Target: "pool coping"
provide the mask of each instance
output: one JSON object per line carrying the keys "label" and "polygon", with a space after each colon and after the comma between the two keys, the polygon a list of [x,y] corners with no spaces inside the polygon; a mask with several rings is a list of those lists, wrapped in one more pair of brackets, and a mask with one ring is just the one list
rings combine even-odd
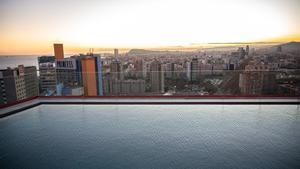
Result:
{"label": "pool coping", "polygon": [[24,110],[38,106],[44,104],[75,104],[98,105],[154,105],[164,104],[167,105],[181,105],[196,104],[201,105],[210,104],[239,105],[276,105],[291,104],[296,105],[300,105],[300,97],[238,97],[234,96],[228,97],[223,96],[221,97],[189,97],[183,96],[177,97],[153,96],[149,97],[145,96],[139,96],[131,97],[133,96],[121,97],[48,97],[38,96],[10,104],[0,107],[0,118],[6,117]]}

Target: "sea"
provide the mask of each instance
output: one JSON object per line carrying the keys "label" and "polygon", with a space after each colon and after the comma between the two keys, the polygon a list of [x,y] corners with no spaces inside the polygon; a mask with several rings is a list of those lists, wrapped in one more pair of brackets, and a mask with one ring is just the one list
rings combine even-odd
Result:
{"label": "sea", "polygon": [[10,68],[17,67],[18,65],[31,66],[36,66],[38,69],[38,59],[37,61],[38,55],[0,55],[0,69],[6,69],[8,67],[12,67]]}

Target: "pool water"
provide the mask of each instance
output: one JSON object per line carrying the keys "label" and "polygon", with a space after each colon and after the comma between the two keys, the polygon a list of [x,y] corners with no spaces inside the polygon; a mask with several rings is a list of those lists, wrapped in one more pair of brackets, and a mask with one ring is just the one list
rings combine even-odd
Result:
{"label": "pool water", "polygon": [[293,169],[300,168],[300,110],[299,105],[40,105],[0,120],[0,168],[5,169],[66,169],[75,169],[79,168],[90,169],[98,169],[102,168],[117,169],[131,168],[142,169],[170,169],[181,168],[189,169],[200,168],[209,169],[218,168],[229,169],[233,168],[258,169]]}

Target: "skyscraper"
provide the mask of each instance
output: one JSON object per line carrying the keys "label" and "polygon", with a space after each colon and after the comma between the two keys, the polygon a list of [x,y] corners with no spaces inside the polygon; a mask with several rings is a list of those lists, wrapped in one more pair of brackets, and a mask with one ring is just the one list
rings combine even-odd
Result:
{"label": "skyscraper", "polygon": [[38,90],[38,82],[37,78],[36,67],[34,66],[25,67],[22,65],[20,65],[16,68],[9,68],[2,70],[0,70],[0,103],[7,103],[16,101],[35,96],[39,95]]}
{"label": "skyscraper", "polygon": [[39,81],[40,87],[42,94],[47,94],[48,96],[48,92],[53,93],[56,89],[56,76],[55,61],[55,57],[51,56],[40,56],[42,57],[38,57],[39,71],[40,75],[39,77]]}
{"label": "skyscraper", "polygon": [[144,74],[144,63],[142,59],[139,59],[134,62],[134,66],[136,73],[137,78],[141,78],[145,77]]}
{"label": "skyscraper", "polygon": [[81,84],[81,78],[79,69],[75,58],[65,58],[63,59],[56,59],[55,61],[56,65],[57,83],[61,83],[66,87],[73,87],[80,86]]}
{"label": "skyscraper", "polygon": [[151,92],[156,93],[164,93],[164,74],[162,66],[162,64],[156,60],[152,62],[150,66],[150,76],[151,88]]}
{"label": "skyscraper", "polygon": [[119,54],[118,49],[114,49],[114,57],[117,58]]}
{"label": "skyscraper", "polygon": [[105,85],[104,89],[105,95],[143,95],[145,92],[145,80],[140,79],[138,80],[131,80],[133,79],[127,80],[113,80],[108,78],[107,78],[104,79]]}
{"label": "skyscraper", "polygon": [[244,48],[243,47],[239,47],[238,50],[237,49],[239,59],[244,59],[246,54],[246,52]]}
{"label": "skyscraper", "polygon": [[26,97],[25,85],[24,74],[24,66],[21,66],[21,65],[14,69],[8,68],[0,71],[0,76],[1,88],[0,93],[1,91],[1,100],[0,98],[1,103],[8,103],[13,102],[19,100],[25,99]]}
{"label": "skyscraper", "polygon": [[110,66],[110,70],[111,76],[113,80],[119,80],[123,79],[122,69],[122,65],[120,61],[116,59],[115,59],[111,62]]}
{"label": "skyscraper", "polygon": [[275,76],[274,72],[270,71],[270,66],[264,63],[265,62],[254,61],[250,61],[249,64],[245,66],[245,71],[241,72],[239,76],[239,87],[242,94],[256,94],[254,95],[261,94],[271,94],[275,92],[276,90],[276,85]]}
{"label": "skyscraper", "polygon": [[63,44],[54,44],[54,49],[55,59],[63,59],[64,57],[64,53]]}
{"label": "skyscraper", "polygon": [[186,62],[186,77],[188,81],[191,81],[191,62]]}
{"label": "skyscraper", "polygon": [[191,81],[195,81],[199,80],[200,76],[200,72],[199,63],[197,58],[193,58],[190,64],[191,64],[190,66],[191,72],[190,70],[191,76],[190,74]]}
{"label": "skyscraper", "polygon": [[249,46],[248,44],[246,47],[246,52],[245,50],[247,57],[249,54],[249,49],[250,51]]}
{"label": "skyscraper", "polygon": [[167,63],[165,66],[165,71],[166,69],[165,75],[166,73],[166,78],[174,78],[175,64],[173,63]]}
{"label": "skyscraper", "polygon": [[24,67],[24,71],[25,75],[24,76],[25,84],[26,98],[37,96],[39,95],[39,90],[38,81],[37,70],[35,66],[26,66],[28,67]]}
{"label": "skyscraper", "polygon": [[[85,55],[83,54],[78,55],[80,56],[71,56],[71,58],[76,60],[76,63],[78,71],[82,73],[77,74],[80,76],[78,77],[81,81],[82,79],[83,81],[83,74],[82,59],[86,58],[90,58],[94,59],[94,63],[93,67],[95,67],[96,79],[96,81],[97,95],[102,96],[103,94],[103,85],[102,62],[100,54],[97,54],[89,53]],[[81,82],[80,84],[84,84],[83,83],[82,81]]]}
{"label": "skyscraper", "polygon": [[81,59],[82,71],[82,76],[84,91],[84,95],[87,96],[97,96],[97,89],[96,72],[96,68],[95,63],[96,65],[95,58],[91,57],[86,57]]}
{"label": "skyscraper", "polygon": [[94,55],[96,67],[97,77],[97,89],[98,89],[97,91],[99,96],[103,96],[103,75],[102,70],[103,72],[102,66],[102,62],[101,57],[99,54],[98,56]]}

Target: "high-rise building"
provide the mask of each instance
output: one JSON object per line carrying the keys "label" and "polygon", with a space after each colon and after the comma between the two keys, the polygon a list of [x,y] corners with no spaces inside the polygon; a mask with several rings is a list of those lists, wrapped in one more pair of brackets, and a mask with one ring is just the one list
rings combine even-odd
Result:
{"label": "high-rise building", "polygon": [[[109,74],[106,75],[104,79],[104,94],[107,95],[136,95],[143,94],[145,91],[145,81],[143,80],[131,80],[133,79],[124,80],[123,70],[122,67],[122,63],[117,59],[119,58],[114,58],[110,64],[110,70]],[[142,74],[143,66],[140,61],[135,63],[135,68],[139,68],[141,71]],[[144,75],[140,74],[140,77]]]}
{"label": "high-rise building", "polygon": [[282,46],[278,46],[277,48],[277,52],[282,52]]}
{"label": "high-rise building", "polygon": [[106,95],[143,95],[145,92],[145,80],[131,80],[133,79],[125,80],[114,80],[107,78],[109,79],[104,79],[105,84],[104,90],[105,88],[104,93]]}
{"label": "high-rise building", "polygon": [[98,55],[94,55],[96,68],[97,80],[97,91],[99,96],[103,96],[103,75],[102,70],[103,72],[102,63],[101,57],[100,55],[96,56]]}
{"label": "high-rise building", "polygon": [[190,77],[191,81],[198,81],[200,77],[200,72],[199,63],[197,58],[193,58],[191,62],[190,63]]}
{"label": "high-rise building", "polygon": [[43,94],[49,95],[47,94],[52,93],[56,90],[56,80],[57,80],[56,76],[55,61],[55,57],[51,56],[42,56],[38,58],[39,70],[39,78],[40,92]]}
{"label": "high-rise building", "polygon": [[71,88],[78,87],[82,85],[82,81],[80,69],[81,68],[80,63],[80,59],[75,57],[68,58],[64,58],[64,55],[63,44],[54,44],[55,62],[56,70],[57,84],[63,84],[63,86],[67,88]]}
{"label": "high-rise building", "polygon": [[118,49],[114,49],[114,56],[116,59],[119,55]]}
{"label": "high-rise building", "polygon": [[23,65],[19,65],[17,68],[11,69],[13,68],[9,68],[2,70],[0,70],[0,103],[6,103],[13,102],[19,100],[38,95],[38,91],[37,76],[36,69],[34,66],[28,67],[24,67]]}
{"label": "high-rise building", "polygon": [[142,59],[139,59],[134,62],[134,66],[137,78],[141,78],[145,77],[144,74],[145,76],[144,71],[144,63]]}
{"label": "high-rise building", "polygon": [[82,71],[82,76],[84,91],[84,95],[87,96],[97,96],[97,85],[96,76],[97,76],[96,72],[96,68],[95,63],[96,65],[95,58],[91,57],[86,57],[81,59]]}
{"label": "high-rise building", "polygon": [[164,74],[162,66],[162,64],[156,60],[152,62],[150,66],[150,76],[151,88],[151,92],[156,93],[164,93]]}
{"label": "high-rise building", "polygon": [[249,54],[249,50],[250,52],[249,45],[246,46],[246,52],[245,50],[247,57]]}
{"label": "high-rise building", "polygon": [[238,55],[240,59],[244,59],[245,58],[246,52],[243,47],[239,47],[237,51],[238,53]]}
{"label": "high-rise building", "polygon": [[25,86],[26,96],[27,98],[37,96],[39,95],[39,85],[38,81],[37,70],[35,66],[26,66],[28,67],[24,67],[24,71],[25,75],[24,74]]}
{"label": "high-rise building", "polygon": [[6,89],[5,86],[4,80],[5,76],[3,74],[3,70],[0,70],[0,103],[2,104],[7,103]]}
{"label": "high-rise building", "polygon": [[243,60],[245,58],[246,54],[246,52],[244,48],[242,47],[240,47],[236,50],[238,51],[231,52],[231,59],[238,60],[239,62]]}
{"label": "high-rise building", "polygon": [[191,81],[191,62],[186,62],[186,76],[188,81]]}
{"label": "high-rise building", "polygon": [[62,59],[57,59],[55,60],[57,79],[57,83],[61,83],[66,87],[72,87],[81,86],[82,82],[80,73],[81,73],[77,64],[75,58],[66,58]]}
{"label": "high-rise building", "polygon": [[260,94],[271,94],[276,91],[276,81],[274,72],[270,71],[270,69],[269,65],[262,63],[264,62],[253,61],[246,65],[245,67],[245,71],[239,74],[239,87],[242,94],[251,94],[255,95]]}
{"label": "high-rise building", "polygon": [[122,65],[120,61],[116,59],[115,59],[111,62],[110,67],[110,72],[112,79],[117,80],[122,80],[123,78],[122,69]]}
{"label": "high-rise building", "polygon": [[[82,59],[86,58],[90,58],[94,59],[94,65],[96,73],[96,81],[97,95],[102,96],[103,94],[103,82],[102,63],[101,56],[98,54],[88,53],[90,54],[84,55],[85,54],[81,54],[78,56],[72,56],[70,57],[76,60],[77,68],[79,72],[83,72],[82,67]],[[81,84],[83,84],[83,80],[82,82],[83,77],[83,73],[79,73],[79,78],[81,81],[80,85]]]}
{"label": "high-rise building", "polygon": [[151,62],[143,62],[143,77],[148,79],[150,76],[150,68]]}
{"label": "high-rise building", "polygon": [[64,59],[64,53],[63,44],[54,44],[54,51],[55,59]]}
{"label": "high-rise building", "polygon": [[166,78],[173,78],[175,73],[174,74],[175,68],[175,64],[173,63],[167,63],[165,66],[165,72]]}
{"label": "high-rise building", "polygon": [[121,94],[130,95],[143,95],[145,92],[145,80],[122,80],[120,81],[121,89]]}
{"label": "high-rise building", "polygon": [[185,68],[184,64],[175,64],[174,67],[174,74],[172,74],[176,77],[175,78],[183,79],[186,78],[186,74],[184,70],[185,70]]}

